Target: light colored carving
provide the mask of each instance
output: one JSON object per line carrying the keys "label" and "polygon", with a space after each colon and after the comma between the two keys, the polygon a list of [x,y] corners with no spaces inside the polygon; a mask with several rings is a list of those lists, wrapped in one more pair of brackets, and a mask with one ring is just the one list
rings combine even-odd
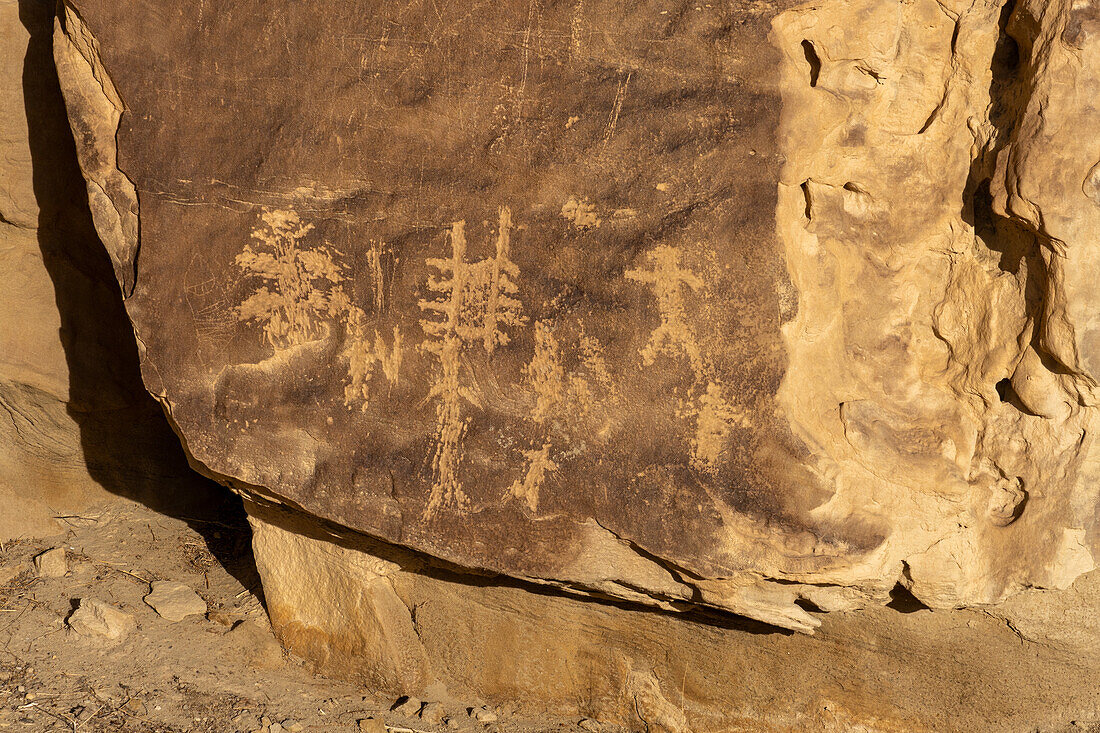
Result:
{"label": "light colored carving", "polygon": [[679,249],[662,244],[649,252],[647,258],[653,266],[651,270],[635,269],[626,272],[624,277],[650,286],[657,300],[661,323],[652,333],[650,340],[641,352],[645,365],[651,365],[659,354],[675,356],[678,349],[686,355],[698,379],[705,372],[701,354],[694,332],[686,320],[682,292],[685,286],[694,291],[702,289],[704,285],[702,279],[690,270],[681,267]]}
{"label": "light colored carving", "polygon": [[529,509],[534,513],[538,508],[540,489],[547,475],[558,469],[558,464],[550,458],[551,443],[547,442],[539,449],[524,451],[527,462],[525,473],[522,481],[516,480],[508,489],[509,494],[526,502]]}
{"label": "light colored carving", "polygon": [[584,368],[592,377],[608,399],[615,400],[619,399],[621,393],[609,370],[602,346],[598,339],[586,333],[582,324],[580,328],[579,347],[581,354],[581,362]]}
{"label": "light colored carving", "polygon": [[524,370],[527,382],[535,392],[537,402],[530,418],[539,423],[544,423],[555,409],[565,398],[565,373],[561,363],[559,344],[553,333],[553,327],[548,321],[540,320],[535,323],[535,348],[533,357]]}
{"label": "light colored carving", "polygon": [[488,279],[483,287],[485,300],[484,315],[482,322],[482,339],[486,352],[491,355],[497,345],[506,345],[510,340],[508,335],[500,330],[500,326],[521,326],[526,320],[521,316],[522,303],[514,297],[519,290],[515,282],[520,270],[510,259],[510,233],[512,226],[511,210],[507,207],[500,207],[498,233],[496,244],[496,256],[491,260],[478,263],[479,267],[475,271],[480,275],[482,269],[488,269]]}
{"label": "light colored carving", "polygon": [[385,280],[383,269],[383,253],[387,248],[386,242],[371,239],[367,250],[368,266],[368,275],[371,287],[374,312],[380,315],[385,310],[387,303]]}
{"label": "light colored carving", "polygon": [[348,381],[345,387],[345,405],[350,409],[358,405],[361,412],[369,408],[371,382],[376,364],[380,366],[383,374],[390,385],[396,385],[399,380],[403,341],[399,326],[394,326],[392,343],[389,347],[379,332],[375,329],[373,343],[366,333],[366,316],[362,309],[353,306],[348,311],[346,326],[346,340],[343,355],[349,361]]}
{"label": "light colored carving", "polygon": [[572,195],[563,205],[560,212],[562,217],[568,220],[576,229],[588,229],[598,227],[602,224],[602,219],[598,215],[597,208],[586,199],[579,199]]}
{"label": "light colored carving", "polygon": [[712,381],[707,384],[706,390],[698,400],[699,404],[695,412],[696,418],[696,431],[692,443],[691,464],[698,470],[710,472],[716,471],[728,440],[732,423],[738,423],[747,426],[747,419],[725,400],[722,385]]}
{"label": "light colored carving", "polygon": [[337,253],[326,245],[305,248],[302,241],[314,227],[301,221],[294,211],[263,209],[261,224],[251,232],[256,244],[246,244],[243,252],[236,257],[236,264],[247,275],[258,278],[262,284],[236,309],[240,321],[256,321],[262,325],[264,340],[276,350],[282,349],[320,338],[325,331],[324,324],[345,313],[349,302],[340,284],[345,279],[343,268],[334,258]]}
{"label": "light colored carving", "polygon": [[691,441],[690,463],[694,469],[714,474],[718,470],[733,424],[747,425],[747,419],[725,399],[722,385],[711,377],[712,371],[698,344],[695,332],[687,320],[683,296],[684,288],[700,292],[705,286],[704,281],[692,271],[681,266],[679,249],[663,245],[649,252],[647,257],[653,269],[635,269],[625,272],[626,278],[649,285],[657,300],[660,323],[641,352],[643,364],[651,366],[660,355],[676,358],[682,356],[687,359],[694,376],[696,396],[685,404],[684,414],[695,421],[694,435]]}
{"label": "light colored carving", "polygon": [[601,400],[618,400],[619,391],[608,369],[599,340],[584,333],[583,325],[578,325],[579,335],[575,342],[567,341],[569,352],[579,363],[576,369],[567,369],[563,363],[563,348],[552,322],[541,319],[534,324],[535,347],[532,358],[524,369],[525,381],[534,393],[535,404],[529,418],[542,428],[543,442],[541,447],[524,451],[527,463],[523,479],[514,481],[505,494],[524,499],[532,512],[537,511],[539,493],[547,475],[557,470],[560,465],[550,456],[555,442],[550,438],[553,432],[565,434],[564,441],[569,444],[569,435],[577,431],[586,417],[593,413]]}
{"label": "light colored carving", "polygon": [[434,482],[425,513],[430,516],[445,507],[461,507],[469,503],[458,476],[462,456],[461,443],[470,420],[463,415],[463,402],[480,406],[479,400],[462,383],[460,371],[463,352],[472,344],[481,344],[490,357],[496,347],[508,344],[511,338],[501,329],[522,326],[527,320],[522,314],[522,302],[517,298],[519,269],[510,259],[511,210],[501,206],[495,258],[470,262],[466,260],[467,245],[464,220],[453,223],[449,232],[452,255],[448,258],[429,258],[426,263],[440,274],[428,277],[427,287],[436,297],[419,301],[419,307],[429,315],[419,322],[426,336],[419,348],[436,356],[439,364],[428,398],[437,400],[437,432],[433,457]]}

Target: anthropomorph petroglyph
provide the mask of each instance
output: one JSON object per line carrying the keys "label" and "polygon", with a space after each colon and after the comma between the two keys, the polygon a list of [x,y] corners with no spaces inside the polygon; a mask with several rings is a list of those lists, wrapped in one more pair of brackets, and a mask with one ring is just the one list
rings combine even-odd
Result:
{"label": "anthropomorph petroglyph", "polygon": [[656,296],[661,323],[652,333],[649,341],[640,353],[646,366],[653,364],[658,355],[665,354],[674,357],[679,350],[687,357],[698,379],[703,373],[704,365],[694,332],[686,318],[683,297],[683,286],[697,292],[705,286],[702,279],[693,272],[680,266],[680,250],[663,244],[648,252],[647,258],[653,265],[652,269],[632,269],[624,273],[626,278],[649,285]]}
{"label": "anthropomorph petroglyph", "polygon": [[699,346],[695,332],[687,318],[684,297],[685,288],[697,293],[705,288],[704,282],[696,273],[682,266],[680,250],[663,244],[651,250],[647,257],[653,268],[627,270],[625,278],[648,285],[656,298],[660,322],[640,354],[644,365],[652,365],[660,355],[686,358],[694,376],[693,397],[688,400],[685,411],[695,419],[695,434],[691,441],[690,463],[696,469],[713,473],[717,470],[724,451],[732,424],[744,420],[738,411],[726,401],[722,385],[715,379]]}
{"label": "anthropomorph petroglyph", "polygon": [[540,492],[544,479],[560,467],[552,456],[556,442],[551,433],[558,433],[557,443],[572,443],[579,428],[598,405],[618,399],[619,392],[609,372],[599,340],[585,333],[582,325],[578,325],[579,334],[571,346],[571,360],[576,362],[575,368],[567,368],[564,362],[562,346],[553,323],[548,320],[539,320],[534,325],[535,346],[532,358],[524,369],[525,381],[533,393],[534,403],[530,418],[538,426],[543,436],[542,446],[524,451],[526,466],[522,480],[518,479],[509,487],[507,494],[524,500],[532,512],[537,510]]}
{"label": "anthropomorph petroglyph", "polygon": [[238,320],[259,322],[262,326],[264,340],[275,349],[283,349],[322,337],[327,323],[342,316],[350,303],[340,284],[345,280],[343,268],[335,259],[336,253],[326,245],[306,247],[302,241],[314,227],[301,221],[296,212],[264,209],[261,215],[261,224],[251,232],[255,244],[246,244],[243,252],[236,257],[236,263],[246,274],[260,280],[260,285],[237,309]]}
{"label": "anthropomorph petroglyph", "polygon": [[558,466],[550,457],[551,444],[547,442],[540,448],[523,452],[528,462],[522,480],[517,479],[508,489],[508,494],[524,501],[532,512],[537,511],[541,486],[547,475],[557,470]]}
{"label": "anthropomorph petroglyph", "polygon": [[448,233],[451,250],[450,258],[430,258],[426,263],[439,273],[428,277],[427,286],[434,297],[419,301],[419,306],[428,316],[419,322],[426,336],[420,348],[436,357],[438,364],[429,397],[436,400],[437,429],[432,463],[434,480],[426,511],[430,515],[445,507],[460,507],[469,503],[460,481],[461,444],[470,420],[463,412],[464,403],[480,407],[480,401],[463,382],[461,371],[462,354],[469,348],[480,344],[488,356],[511,340],[505,329],[519,327],[525,323],[516,283],[520,271],[510,258],[512,218],[509,207],[500,207],[495,256],[474,262],[466,260],[467,244],[464,220],[453,223]]}

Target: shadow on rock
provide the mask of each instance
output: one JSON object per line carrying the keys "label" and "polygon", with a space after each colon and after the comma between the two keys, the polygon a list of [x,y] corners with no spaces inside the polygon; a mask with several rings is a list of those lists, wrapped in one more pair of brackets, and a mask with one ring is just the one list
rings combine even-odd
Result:
{"label": "shadow on rock", "polygon": [[20,19],[30,34],[22,79],[33,169],[33,189],[39,207],[38,240],[44,263],[53,284],[61,323],[60,335],[69,371],[70,389],[68,412],[79,426],[84,456],[90,475],[110,492],[141,503],[158,512],[184,520],[203,537],[210,551],[239,582],[259,595],[260,585],[250,545],[251,534],[240,499],[222,486],[194,472],[160,405],[147,392],[142,381],[136,342],[108,256],[95,230],[52,55],[54,4],[37,0],[19,0]]}

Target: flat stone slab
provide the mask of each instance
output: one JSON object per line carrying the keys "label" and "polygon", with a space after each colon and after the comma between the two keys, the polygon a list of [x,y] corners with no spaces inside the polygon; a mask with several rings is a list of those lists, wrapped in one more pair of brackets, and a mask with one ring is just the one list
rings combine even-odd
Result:
{"label": "flat stone slab", "polygon": [[152,592],[144,597],[145,603],[154,609],[161,617],[173,622],[181,621],[189,616],[206,614],[207,604],[198,594],[187,585],[172,581],[157,581],[152,584]]}
{"label": "flat stone slab", "polygon": [[67,620],[68,626],[74,631],[82,636],[94,638],[99,637],[114,641],[120,641],[137,626],[132,614],[125,612],[97,599],[89,598],[81,598],[77,608]]}

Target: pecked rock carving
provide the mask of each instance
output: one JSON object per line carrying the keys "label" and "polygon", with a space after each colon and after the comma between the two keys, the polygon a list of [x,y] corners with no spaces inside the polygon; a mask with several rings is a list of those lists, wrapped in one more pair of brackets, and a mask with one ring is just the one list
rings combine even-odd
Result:
{"label": "pecked rock carving", "polygon": [[[705,607],[812,634],[824,612],[887,603],[899,585],[930,608],[997,604],[1026,588],[1064,588],[1097,565],[1095,258],[1097,153],[1077,138],[1098,113],[1083,101],[1100,79],[1094,7],[1080,4],[868,0],[722,6],[504,3],[473,8],[357,7],[342,3],[206,8],[197,21],[157,23],[100,0],[66,0],[57,27],[58,68],[83,58],[85,71],[60,74],[82,157],[88,182],[131,218],[95,220],[112,254],[142,352],[145,383],[165,406],[196,463],[243,494],[255,515],[258,561],[284,639],[339,667],[361,654],[377,679],[404,686],[431,682],[430,656],[414,643],[392,568],[376,558],[390,544],[452,571],[552,587],[558,592],[679,612]],[[341,622],[277,558],[328,554],[260,516],[275,504],[313,518],[336,540],[366,549],[330,554],[332,599],[369,589],[370,601]],[[619,678],[670,730],[687,729],[654,680],[627,664]],[[193,18],[189,1],[160,3],[158,18]],[[132,235],[141,198],[139,263]]]}

